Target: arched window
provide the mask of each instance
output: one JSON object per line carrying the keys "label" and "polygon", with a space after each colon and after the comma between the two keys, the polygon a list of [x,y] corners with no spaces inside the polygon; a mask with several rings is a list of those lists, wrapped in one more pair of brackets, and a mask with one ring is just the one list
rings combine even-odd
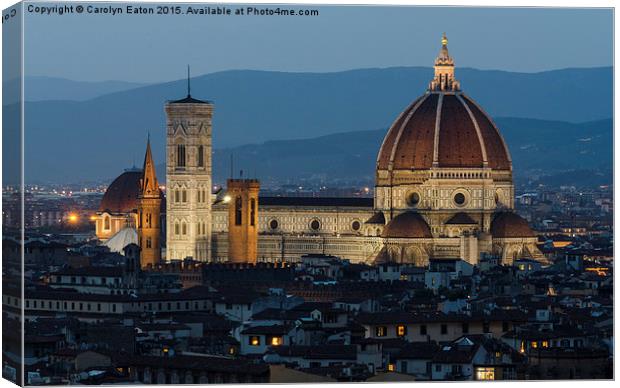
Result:
{"label": "arched window", "polygon": [[235,200],[235,225],[241,225],[242,223],[242,200],[241,196],[237,196]]}
{"label": "arched window", "polygon": [[201,144],[199,147],[198,145],[198,167],[204,167],[204,148]]}
{"label": "arched window", "polygon": [[104,228],[105,230],[109,230],[110,228],[110,218],[107,216],[105,216],[104,219]]}
{"label": "arched window", "polygon": [[177,166],[180,167],[185,167],[186,163],[186,159],[185,146],[184,144],[180,144],[178,145],[177,146]]}
{"label": "arched window", "polygon": [[177,223],[175,223],[175,235],[179,235],[180,231],[179,230],[179,224]]}

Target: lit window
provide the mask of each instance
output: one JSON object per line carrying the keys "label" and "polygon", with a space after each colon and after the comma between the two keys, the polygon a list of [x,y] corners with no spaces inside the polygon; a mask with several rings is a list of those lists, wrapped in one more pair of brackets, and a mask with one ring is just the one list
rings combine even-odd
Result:
{"label": "lit window", "polygon": [[260,344],[260,337],[258,336],[253,336],[249,337],[249,344],[252,346],[259,346]]}
{"label": "lit window", "polygon": [[376,327],[376,336],[379,337],[383,337],[387,335],[387,327],[383,326],[380,326]]}
{"label": "lit window", "polygon": [[535,348],[534,349],[538,348],[538,342],[536,341],[532,341],[531,344],[531,348]]}
{"label": "lit window", "polygon": [[494,368],[490,367],[478,367],[480,368],[476,368],[476,380],[495,380],[495,377]]}
{"label": "lit window", "polygon": [[395,364],[391,363],[389,364],[388,365],[388,371],[392,372],[395,371]]}
{"label": "lit window", "polygon": [[407,329],[405,325],[398,325],[397,328],[397,335],[400,336],[405,336],[407,333]]}
{"label": "lit window", "polygon": [[278,346],[282,344],[282,337],[272,337],[271,340],[271,345],[274,346]]}
{"label": "lit window", "polygon": [[548,348],[549,346],[549,342],[546,340],[545,340],[541,342],[541,347],[544,348]]}

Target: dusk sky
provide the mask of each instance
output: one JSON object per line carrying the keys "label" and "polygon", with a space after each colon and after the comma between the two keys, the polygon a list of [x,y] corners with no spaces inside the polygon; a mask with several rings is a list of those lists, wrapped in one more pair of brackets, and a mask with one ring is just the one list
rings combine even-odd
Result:
{"label": "dusk sky", "polygon": [[26,75],[62,77],[82,81],[118,80],[149,83],[179,79],[184,76],[186,64],[191,64],[194,75],[234,69],[327,72],[359,68],[403,66],[430,66],[440,46],[441,32],[448,34],[450,51],[459,67],[527,72],[533,72],[571,67],[612,66],[613,15],[611,10],[578,9],[395,7],[325,7],[302,6],[306,9],[318,9],[321,15],[312,17],[271,16],[107,15],[72,14],[43,16],[26,12]]}

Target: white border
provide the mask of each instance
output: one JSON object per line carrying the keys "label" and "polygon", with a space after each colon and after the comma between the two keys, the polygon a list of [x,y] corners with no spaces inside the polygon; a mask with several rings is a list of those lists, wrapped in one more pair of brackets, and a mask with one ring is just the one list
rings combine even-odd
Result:
{"label": "white border", "polygon": [[[278,1],[252,0],[228,0],[226,1],[201,1],[205,3],[218,3],[299,4],[312,4],[371,5],[411,5],[434,6],[463,6],[504,7],[575,7],[586,8],[605,7],[614,8],[614,25],[615,27],[615,5],[613,1],[607,0],[592,0],[588,1],[566,0],[523,0],[519,1],[507,0],[501,2],[488,0],[469,1],[465,0],[433,1],[393,0],[388,1],[380,0],[339,0],[335,1],[327,0],[299,1],[300,0]],[[594,384],[598,386],[615,386],[614,382],[608,381],[593,381],[583,380],[565,381],[552,381],[527,382],[528,387],[576,387],[582,384]],[[614,28],[614,117],[618,111],[618,104],[615,93],[617,81],[615,74],[617,32]],[[416,383],[425,386],[431,385],[435,387],[447,387],[458,383],[451,382],[439,383]],[[513,386],[522,382],[493,382],[491,387]],[[0,0],[0,8],[4,9],[16,3],[15,1],[5,0]],[[620,164],[614,154],[614,182]],[[16,386],[0,378],[0,388]],[[344,383],[337,384],[320,384],[321,387],[342,387]],[[618,372],[618,359],[614,358],[614,372]],[[614,149],[616,149],[620,140],[614,135]],[[189,1],[169,0],[165,2],[187,3]],[[290,384],[279,384],[284,387],[294,387],[300,385]],[[614,332],[617,333],[618,320],[614,320]],[[226,387],[246,387],[250,385],[226,385]],[[616,205],[614,213],[614,220],[620,211]],[[614,202],[618,203],[618,193],[614,191]],[[617,288],[614,290],[614,300],[617,301]],[[467,384],[479,385],[484,383],[471,382]],[[362,384],[346,384],[350,386],[362,386]],[[617,255],[618,250],[614,246],[614,255]],[[401,383],[401,385],[413,385],[413,383]],[[3,100],[0,92],[0,106]],[[1,155],[1,136],[0,138],[0,157]],[[187,387],[182,385],[175,386],[170,387]],[[613,304],[616,311],[617,302]],[[146,2],[148,1],[130,1],[132,2]],[[0,38],[0,53],[2,43]],[[2,113],[0,109],[0,123]],[[91,1],[95,2],[106,2],[104,1]],[[23,77],[22,79],[22,91],[23,89]]]}

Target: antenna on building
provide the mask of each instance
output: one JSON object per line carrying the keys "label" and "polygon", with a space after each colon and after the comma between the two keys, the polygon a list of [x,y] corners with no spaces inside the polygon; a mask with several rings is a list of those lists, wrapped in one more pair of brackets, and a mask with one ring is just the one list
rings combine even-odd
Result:
{"label": "antenna on building", "polygon": [[190,76],[190,66],[188,63],[187,68],[187,97],[190,98],[191,96]]}

